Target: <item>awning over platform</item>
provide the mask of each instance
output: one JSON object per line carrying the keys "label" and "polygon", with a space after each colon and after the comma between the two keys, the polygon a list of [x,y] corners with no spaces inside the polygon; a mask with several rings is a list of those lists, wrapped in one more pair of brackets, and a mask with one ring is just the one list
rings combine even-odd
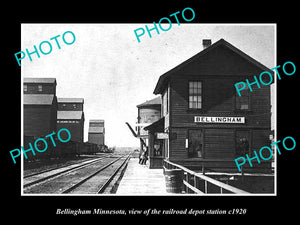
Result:
{"label": "awning over platform", "polygon": [[161,119],[157,120],[157,121],[152,123],[151,125],[144,127],[144,130],[147,130],[151,132],[163,132],[164,130],[164,123],[165,119],[163,116]]}

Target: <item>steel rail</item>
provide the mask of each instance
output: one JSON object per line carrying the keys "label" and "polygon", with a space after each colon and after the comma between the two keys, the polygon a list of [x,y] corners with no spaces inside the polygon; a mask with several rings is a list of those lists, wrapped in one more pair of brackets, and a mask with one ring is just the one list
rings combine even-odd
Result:
{"label": "steel rail", "polygon": [[131,156],[131,152],[126,158],[122,164],[116,169],[112,175],[99,189],[97,193],[100,194],[104,192],[107,187],[111,182],[116,175],[126,162],[128,163],[129,160]]}
{"label": "steel rail", "polygon": [[[86,162],[88,163],[83,162],[83,164],[67,169],[57,173],[55,173],[51,175],[36,180],[23,185],[23,188],[26,188],[35,184],[40,183],[44,181],[48,180],[51,178],[55,177],[72,172],[77,170],[88,166],[96,163],[99,161],[109,157],[102,157],[104,158],[99,158],[94,160],[91,162]],[[56,169],[51,169],[49,170],[38,173],[34,174],[36,175],[39,175]],[[32,176],[28,176],[24,179],[34,176],[35,175],[33,175]],[[58,169],[64,168],[65,167],[61,167],[59,168],[55,168]],[[75,165],[77,164],[71,164],[73,165],[68,165],[70,166]],[[69,166],[64,166],[67,167]]]}
{"label": "steel rail", "polygon": [[67,189],[60,193],[65,194],[70,192],[82,184],[96,175],[111,165],[118,161],[122,158],[124,157],[124,155],[120,157],[105,165],[98,170],[82,180],[78,182],[69,188]]}

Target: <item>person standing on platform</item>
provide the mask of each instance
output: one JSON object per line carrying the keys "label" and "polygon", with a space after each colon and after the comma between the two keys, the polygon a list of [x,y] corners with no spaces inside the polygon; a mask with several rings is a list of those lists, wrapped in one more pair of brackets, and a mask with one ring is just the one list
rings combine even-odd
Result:
{"label": "person standing on platform", "polygon": [[142,157],[142,163],[140,164],[145,165],[146,165],[146,163],[148,159],[148,147],[146,147],[146,151],[143,152]]}
{"label": "person standing on platform", "polygon": [[144,151],[142,150],[144,149],[140,149],[139,154],[139,164],[142,164],[142,161],[143,157],[142,156]]}

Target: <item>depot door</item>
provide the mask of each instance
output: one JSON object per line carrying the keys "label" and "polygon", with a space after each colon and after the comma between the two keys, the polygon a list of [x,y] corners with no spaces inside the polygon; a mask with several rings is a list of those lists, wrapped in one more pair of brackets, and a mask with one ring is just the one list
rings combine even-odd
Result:
{"label": "depot door", "polygon": [[193,129],[188,131],[188,158],[204,158],[203,143],[203,130],[201,129]]}

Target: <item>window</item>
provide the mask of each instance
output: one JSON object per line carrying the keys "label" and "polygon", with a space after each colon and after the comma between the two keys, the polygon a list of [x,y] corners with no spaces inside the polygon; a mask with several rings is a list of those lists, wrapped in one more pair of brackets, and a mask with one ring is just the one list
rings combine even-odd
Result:
{"label": "window", "polygon": [[43,91],[42,85],[38,85],[38,91],[41,92]]}
{"label": "window", "polygon": [[198,81],[190,81],[189,84],[189,108],[192,109],[201,109],[202,107],[202,82]]}
{"label": "window", "polygon": [[154,156],[162,156],[163,140],[161,139],[156,139],[154,142],[154,147],[153,145],[154,151]]}
{"label": "window", "polygon": [[[237,110],[250,110],[250,91],[248,85],[246,88],[241,91],[241,95],[240,97],[236,91],[236,103],[235,105]],[[240,88],[242,87],[237,87]]]}
{"label": "window", "polygon": [[247,154],[251,155],[249,151],[250,147],[250,132],[247,130],[237,130],[236,133],[236,142],[235,157],[245,156],[245,154]]}
{"label": "window", "polygon": [[24,84],[23,86],[24,90],[22,91],[27,92],[28,91],[28,87],[27,84]]}
{"label": "window", "polygon": [[76,109],[77,107],[77,105],[75,104],[73,104],[73,109]]}
{"label": "window", "polygon": [[188,133],[188,157],[191,158],[202,158],[204,157],[203,148],[203,130],[199,129],[200,130],[189,130]]}

